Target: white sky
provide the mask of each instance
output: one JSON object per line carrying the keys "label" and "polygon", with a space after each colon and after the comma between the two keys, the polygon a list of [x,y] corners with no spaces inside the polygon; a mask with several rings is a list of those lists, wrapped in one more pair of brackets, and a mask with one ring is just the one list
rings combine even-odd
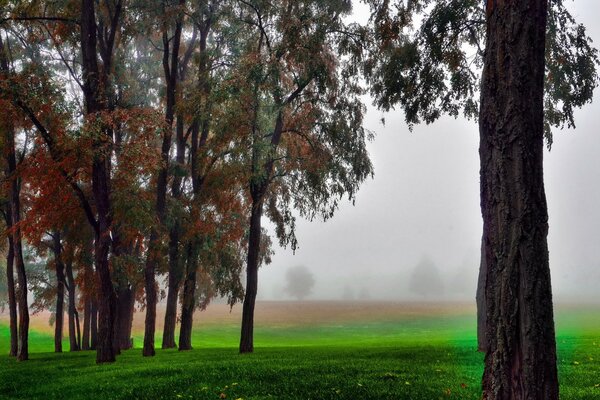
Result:
{"label": "white sky", "polygon": [[[294,256],[291,251],[278,248],[272,264],[261,269],[259,277],[259,298],[266,299],[284,297],[285,270],[294,265],[306,265],[315,275],[317,283],[312,298],[339,299],[348,287],[357,294],[366,288],[371,298],[404,299],[414,296],[409,289],[410,276],[416,264],[424,257],[430,258],[438,267],[446,284],[446,296],[473,299],[479,260],[479,250],[482,224],[479,203],[478,129],[476,123],[445,118],[430,126],[421,125],[409,132],[400,110],[383,115],[370,106],[365,126],[378,134],[369,149],[375,168],[375,178],[367,182],[360,190],[355,207],[344,203],[333,219],[325,223],[299,221],[297,234],[300,245]],[[549,248],[555,298],[559,300],[600,300],[600,208],[600,137],[597,132],[600,125],[600,99],[576,113],[577,130],[556,132],[552,151],[545,154],[545,176],[550,218]],[[596,44],[600,44],[600,30],[595,23],[600,19],[600,3],[596,0],[577,0],[569,5],[579,21],[585,24]],[[387,125],[382,126],[379,119],[384,115]]]}

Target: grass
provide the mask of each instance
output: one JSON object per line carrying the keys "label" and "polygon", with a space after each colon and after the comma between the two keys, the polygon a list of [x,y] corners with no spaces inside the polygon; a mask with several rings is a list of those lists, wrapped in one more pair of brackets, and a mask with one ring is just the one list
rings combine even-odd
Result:
{"label": "grass", "polygon": [[[256,346],[254,354],[239,355],[236,350],[239,328],[233,320],[214,321],[199,314],[193,340],[196,349],[190,352],[158,350],[155,358],[142,358],[139,348],[124,352],[115,364],[96,366],[93,352],[53,354],[52,335],[41,333],[33,335],[31,361],[21,363],[0,355],[0,398],[13,399],[222,399],[479,399],[483,357],[475,351],[474,320],[470,309],[450,313],[425,311],[379,315],[374,305],[373,315],[357,318],[316,318],[294,325],[292,315],[288,319],[263,321],[255,330]],[[600,313],[592,309],[565,309],[557,315],[557,340],[562,399],[600,399]],[[7,325],[0,325],[0,354],[6,354],[8,345]],[[134,342],[142,343],[137,336]]]}

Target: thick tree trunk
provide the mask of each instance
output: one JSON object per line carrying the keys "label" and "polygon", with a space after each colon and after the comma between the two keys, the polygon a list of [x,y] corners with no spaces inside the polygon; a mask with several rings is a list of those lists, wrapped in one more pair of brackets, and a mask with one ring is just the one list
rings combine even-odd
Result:
{"label": "thick tree trunk", "polygon": [[[12,235],[8,234],[8,239],[7,264],[7,283],[8,295],[9,317],[10,341],[10,348],[9,355],[15,357],[18,352],[18,340],[17,317],[17,311],[15,287],[14,274],[14,247]],[[10,207],[7,207],[6,215],[7,223],[7,228],[11,230],[12,224],[12,216],[10,213]]]}
{"label": "thick tree trunk", "polygon": [[193,315],[195,307],[195,297],[198,261],[198,251],[199,245],[193,240],[188,245],[187,263],[186,270],[186,274],[184,282],[181,319],[179,342],[179,351],[191,350],[192,346],[191,339],[193,323]]}
{"label": "thick tree trunk", "polygon": [[55,352],[62,353],[63,325],[64,327],[64,304],[65,282],[66,280],[64,270],[64,265],[61,257],[62,247],[61,249],[60,234],[55,231],[53,239],[53,251],[54,255],[57,284],[57,300],[55,314],[55,327],[54,340]]}
{"label": "thick tree trunk", "polygon": [[116,338],[120,350],[132,349],[132,342],[131,335],[134,311],[135,309],[135,288],[131,287],[127,287],[118,291],[118,305],[117,340]]}
{"label": "thick tree trunk", "polygon": [[72,352],[81,350],[80,344],[81,340],[78,334],[79,328],[79,324],[78,313],[76,307],[76,289],[71,262],[67,261],[65,265],[66,267],[66,273],[68,288],[68,318],[69,336],[70,352]]}
{"label": "thick tree trunk", "polygon": [[250,220],[250,228],[248,250],[246,274],[246,287],[243,305],[240,345],[239,349],[240,353],[249,353],[254,351],[253,342],[254,312],[258,286],[258,271],[261,231],[262,205],[262,196],[253,196],[253,201]]}
{"label": "thick tree trunk", "polygon": [[480,119],[481,205],[484,225],[483,240],[486,274],[485,282],[486,330],[487,347],[483,380],[483,398],[507,400],[558,400],[558,388],[553,311],[547,243],[548,219],[543,177],[543,100],[545,40],[547,0],[495,1],[487,2],[487,39],[482,86]]}

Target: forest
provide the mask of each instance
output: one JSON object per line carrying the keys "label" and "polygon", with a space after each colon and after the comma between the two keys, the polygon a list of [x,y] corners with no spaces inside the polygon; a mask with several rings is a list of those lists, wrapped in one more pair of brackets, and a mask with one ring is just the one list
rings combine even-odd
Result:
{"label": "forest", "polygon": [[[473,382],[452,390],[422,383],[437,391],[393,396],[381,388],[363,393],[358,387],[315,392],[301,378],[320,375],[327,356],[309,346],[285,355],[296,368],[291,392],[274,393],[274,398],[411,398],[558,399],[560,371],[548,252],[548,219],[543,172],[543,155],[557,130],[575,127],[575,110],[591,102],[598,80],[599,56],[584,26],[577,21],[563,0],[363,0],[0,0],[0,112],[2,251],[0,305],[7,315],[0,317],[0,350],[11,354],[1,360],[3,381],[18,383],[0,388],[8,398],[35,398],[20,391],[29,384],[17,375],[66,363],[75,371],[94,365],[93,358],[72,359],[69,354],[93,354],[123,388],[115,398],[268,398],[256,382],[277,378],[265,369],[274,348],[255,347],[255,316],[261,312],[257,298],[260,267],[270,263],[276,246],[297,249],[297,219],[322,223],[334,217],[341,204],[354,202],[361,186],[375,174],[368,146],[376,137],[363,123],[369,102],[383,113],[402,113],[407,131],[420,123],[430,124],[445,116],[471,120],[479,126],[480,199],[483,228],[476,308],[458,313],[425,307],[420,311],[448,321],[457,330],[464,312],[473,324],[471,345],[480,351],[465,354],[468,364],[480,367],[467,374]],[[197,362],[198,350],[196,310],[206,310],[214,302],[242,308],[230,331],[215,325],[215,345],[204,353],[223,368],[237,371],[216,389],[179,394],[161,387],[156,392],[130,391],[118,371],[149,361],[157,374],[170,363]],[[371,336],[360,330],[356,335],[372,344],[365,370],[385,365],[377,380],[407,390],[412,379],[391,371],[395,361],[383,352],[384,344],[410,358],[410,347],[397,346],[383,333],[390,327],[382,322]],[[50,315],[52,347],[39,352],[39,333],[29,325],[33,314]],[[257,377],[247,390],[233,395],[235,375],[257,367]],[[386,321],[391,314],[418,337],[407,312],[383,308],[375,313]],[[325,309],[306,307],[288,314],[322,319]],[[80,398],[86,393],[63,391],[59,384],[48,398]],[[248,356],[218,361],[222,346]],[[352,13],[359,3],[370,12],[366,22],[358,22]],[[340,368],[356,354],[341,350],[335,356]],[[436,365],[441,360],[424,350],[423,368]],[[347,337],[330,331],[343,347],[352,348]],[[39,354],[67,352],[57,356],[40,363]],[[181,384],[195,379],[181,367]],[[312,343],[307,331],[296,338],[299,343]],[[316,363],[311,369],[301,363],[305,356]],[[294,340],[283,339],[279,345],[294,346]],[[289,275],[290,285],[304,276]],[[257,324],[257,335],[267,332]]]}

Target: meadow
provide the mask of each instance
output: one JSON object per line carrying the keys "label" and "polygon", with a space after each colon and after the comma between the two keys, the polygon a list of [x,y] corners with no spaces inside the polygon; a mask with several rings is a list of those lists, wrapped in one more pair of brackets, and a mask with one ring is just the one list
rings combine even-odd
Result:
{"label": "meadow", "polygon": [[[5,317],[0,318],[0,399],[317,399],[479,399],[483,357],[476,349],[474,306],[465,304],[303,302],[262,302],[257,307],[254,354],[239,355],[237,349],[239,330],[239,306],[231,311],[224,305],[214,305],[204,312],[196,314],[192,351],[158,350],[155,358],[142,358],[139,347],[123,352],[114,365],[94,365],[95,352],[53,353],[52,329],[47,322],[47,315],[38,315],[32,320],[31,361],[19,363],[8,357],[8,331]],[[558,306],[556,319],[561,399],[600,399],[600,312],[596,306]],[[141,346],[143,313],[138,313],[134,328],[134,345]]]}

